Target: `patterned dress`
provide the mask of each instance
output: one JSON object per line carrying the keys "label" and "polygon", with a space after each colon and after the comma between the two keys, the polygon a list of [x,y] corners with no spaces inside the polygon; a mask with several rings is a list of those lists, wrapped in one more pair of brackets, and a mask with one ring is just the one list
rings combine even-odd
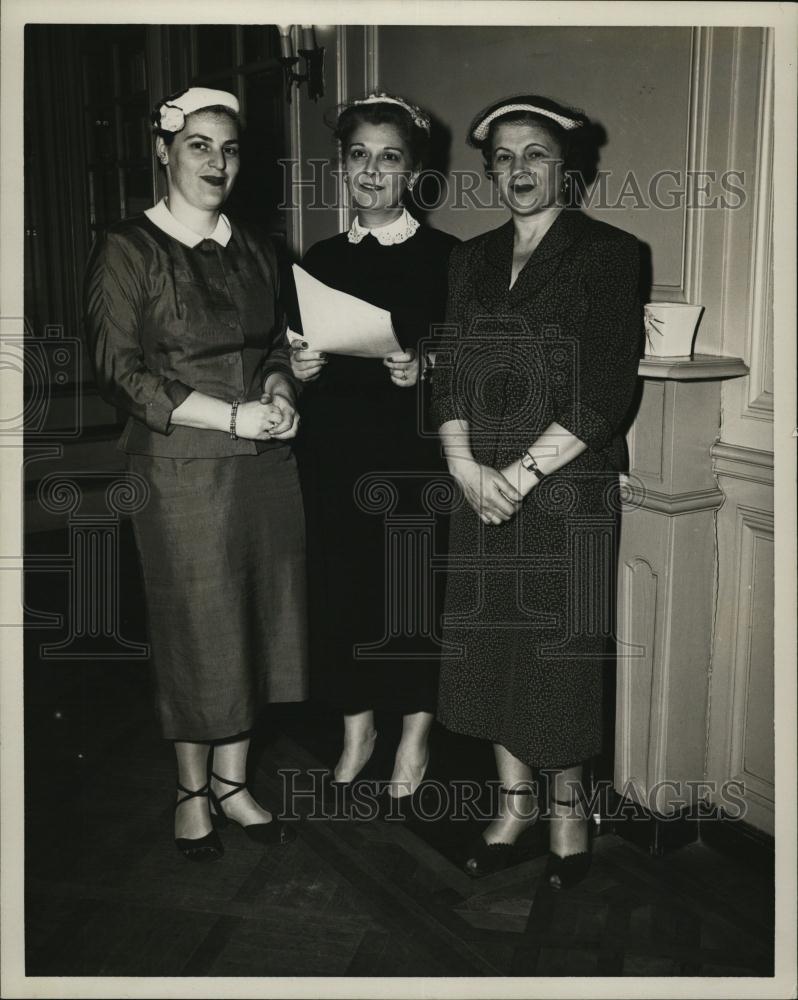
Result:
{"label": "patterned dress", "polygon": [[454,329],[438,350],[433,389],[433,413],[438,426],[456,417],[470,422],[472,451],[478,463],[501,470],[519,457],[554,420],[588,444],[585,453],[546,479],[528,495],[515,517],[499,526],[485,525],[464,501],[452,515],[444,638],[459,648],[459,654],[442,662],[438,716],[449,729],[501,744],[522,762],[539,767],[568,767],[600,751],[602,670],[610,664],[618,513],[618,472],[625,464],[624,424],[633,403],[643,331],[638,289],[639,251],[634,237],[575,211],[562,211],[509,290],[513,250],[512,222],[455,248],[450,263],[447,321]]}

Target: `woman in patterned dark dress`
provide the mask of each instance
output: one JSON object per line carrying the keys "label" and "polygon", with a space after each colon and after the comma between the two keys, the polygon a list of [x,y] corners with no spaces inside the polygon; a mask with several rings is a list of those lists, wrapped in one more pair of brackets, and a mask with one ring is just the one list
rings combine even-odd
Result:
{"label": "woman in patterned dark dress", "polygon": [[119,445],[148,497],[132,520],[141,561],[161,732],[175,744],[178,774],[175,826],[176,847],[190,860],[204,862],[220,857],[224,848],[214,828],[234,820],[258,843],[286,842],[289,832],[255,801],[245,786],[249,735],[260,707],[267,702],[296,701],[306,698],[305,565],[300,486],[289,440],[296,435],[295,385],[284,346],[275,251],[267,238],[221,214],[239,170],[238,98],[224,91],[191,88],[162,102],[153,114],[157,155],[166,175],[168,196],[142,215],[121,221],[96,241],[88,264],[85,287],[86,334],[100,392],[129,417]]}
{"label": "woman in patterned dark dress", "polygon": [[[388,791],[393,798],[405,798],[418,788],[427,766],[429,730],[434,717],[439,660],[433,642],[421,642],[414,652],[400,643],[383,645],[381,659],[355,653],[358,645],[381,644],[390,614],[385,514],[367,510],[356,486],[377,473],[396,498],[395,513],[421,515],[423,486],[445,472],[435,431],[420,435],[419,340],[430,336],[430,325],[442,320],[445,308],[447,262],[455,238],[420,225],[402,205],[403,195],[416,181],[429,139],[429,117],[404,99],[374,94],[345,108],[338,117],[335,135],[341,147],[348,191],[357,214],[349,230],[310,248],[301,264],[321,282],[389,311],[402,351],[380,361],[314,352],[305,343],[292,353],[293,372],[304,384],[300,402],[302,429],[297,446],[307,519],[312,693],[343,712],[344,746],[334,772],[335,782],[352,783],[371,758],[376,738],[374,710],[390,711],[404,718]],[[404,594],[398,614],[412,614],[409,604],[417,595]],[[431,580],[421,580],[419,586],[431,587]],[[410,631],[424,624],[416,619]]]}
{"label": "woman in patterned dark dress", "polygon": [[587,123],[583,116],[542,97],[526,96],[502,101],[479,114],[470,128],[469,141],[483,152],[486,170],[512,220],[455,248],[451,256],[447,323],[455,325],[456,337],[437,353],[450,362],[434,372],[433,407],[450,469],[466,500],[452,516],[444,639],[463,646],[463,657],[442,666],[438,713],[447,728],[493,742],[501,788],[499,813],[473,845],[465,868],[475,876],[504,867],[514,856],[518,838],[533,825],[538,813],[532,767],[549,772],[551,796],[549,882],[555,887],[569,886],[584,876],[590,861],[585,810],[576,809],[584,762],[600,750],[602,669],[611,635],[618,477],[626,456],[621,426],[629,410],[636,384],[643,323],[638,293],[639,250],[636,239],[567,205]]}

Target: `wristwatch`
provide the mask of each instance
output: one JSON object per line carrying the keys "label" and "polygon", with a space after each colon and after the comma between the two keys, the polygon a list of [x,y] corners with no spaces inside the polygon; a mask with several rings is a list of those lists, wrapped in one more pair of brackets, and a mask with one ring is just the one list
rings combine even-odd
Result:
{"label": "wristwatch", "polygon": [[546,474],[540,469],[536,460],[527,450],[521,455],[521,465],[527,470],[534,473],[540,482],[544,479]]}

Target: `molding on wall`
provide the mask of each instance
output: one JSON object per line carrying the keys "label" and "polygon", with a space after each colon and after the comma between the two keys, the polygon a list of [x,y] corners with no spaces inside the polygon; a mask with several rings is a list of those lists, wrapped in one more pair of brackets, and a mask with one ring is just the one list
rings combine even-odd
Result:
{"label": "molding on wall", "polygon": [[[755,593],[758,558],[773,558],[774,519],[772,485],[765,481],[773,457],[769,453],[737,446],[719,444],[712,450],[731,469],[726,480],[727,504],[718,518],[720,560],[719,571],[718,610],[711,667],[706,770],[706,779],[720,784],[727,781],[740,782],[744,788],[742,795],[747,811],[744,819],[758,829],[772,834],[774,829],[774,789],[770,778],[747,769],[746,748],[750,741],[771,739],[748,718],[753,686],[768,684],[765,691],[759,690],[760,697],[767,697],[774,664],[752,662],[752,638],[756,628],[773,628],[757,611],[758,602],[772,603],[772,595]],[[721,804],[714,794],[715,805]]]}
{"label": "molding on wall", "polygon": [[[348,46],[347,25],[336,25],[336,87],[337,101],[340,106],[349,101],[348,75]],[[342,169],[343,165],[339,149],[338,154],[339,185],[338,196],[338,231],[343,232],[348,230],[351,224],[350,212],[343,180]]]}
{"label": "molding on wall", "polygon": [[719,441],[710,448],[713,473],[718,476],[727,476],[750,482],[759,483],[773,487],[774,480],[774,456],[772,452]]}
{"label": "molding on wall", "polygon": [[746,758],[746,744],[751,674],[756,665],[752,663],[751,648],[754,626],[755,604],[754,583],[759,546],[763,541],[773,547],[774,535],[774,518],[772,513],[738,503],[736,512],[739,561],[739,572],[736,597],[736,631],[731,662],[732,669],[731,696],[731,718],[728,773],[745,784],[745,799],[753,799],[761,806],[774,803],[774,785],[772,781],[748,769]]}
{"label": "molding on wall", "polygon": [[[694,45],[691,72],[691,83],[689,157],[688,169],[693,172],[706,170],[710,120],[709,109],[714,31],[712,27],[695,27],[694,31]],[[686,302],[701,302],[705,211],[699,208],[687,208],[686,217],[682,285]]]}
{"label": "molding on wall", "polygon": [[364,34],[365,56],[364,62],[365,68],[365,92],[369,93],[379,88],[379,59],[378,36],[378,25],[366,25]]}
{"label": "molding on wall", "polygon": [[[631,469],[636,475],[644,477],[650,482],[664,483],[663,458],[664,454],[663,443],[664,428],[666,423],[666,404],[668,400],[665,381],[650,381],[645,384],[639,410],[628,432],[627,441]],[[644,422],[646,427],[651,428],[656,435],[656,440],[652,440],[653,435],[647,439],[644,448],[640,439]]]}
{"label": "molding on wall", "polygon": [[[773,224],[772,164],[773,160],[774,56],[773,29],[764,28],[763,32],[761,65],[758,83],[759,101],[757,112],[756,197],[754,213],[749,286],[751,290],[747,328],[747,356],[750,360],[751,376],[749,381],[746,403],[742,413],[743,419],[773,420],[773,393],[767,386],[772,370]],[[742,29],[736,30],[735,46],[739,47],[739,35]],[[771,360],[769,373],[768,356]]]}
{"label": "molding on wall", "polygon": [[[302,171],[302,154],[301,103],[298,92],[289,105],[289,110],[287,118],[288,123],[289,153],[290,158],[297,163],[298,169]],[[304,252],[303,225],[304,212],[301,201],[300,193],[300,207],[286,212],[286,240],[289,248],[301,258]],[[296,51],[299,43],[298,38],[298,26],[292,26],[294,51]]]}
{"label": "molding on wall", "polygon": [[626,483],[630,499],[624,502],[624,509],[632,511],[640,508],[669,516],[675,516],[703,511],[715,510],[721,507],[725,499],[725,494],[718,488],[714,488],[670,494],[647,488],[635,488],[633,480]]}
{"label": "molding on wall", "polygon": [[[692,28],[690,80],[688,103],[686,111],[688,118],[686,172],[706,170],[707,147],[709,132],[709,108],[713,38],[713,27],[699,27]],[[652,300],[659,300],[679,302],[700,302],[703,258],[705,210],[685,207],[682,243],[681,277],[678,285],[664,284],[653,284],[651,291]]]}
{"label": "molding on wall", "polygon": [[348,99],[347,58],[347,25],[336,25],[336,87],[337,99],[339,103],[346,103]]}
{"label": "molding on wall", "polygon": [[742,359],[736,357],[695,353],[689,356],[679,357],[666,357],[644,356],[639,362],[638,373],[641,377],[649,379],[680,381],[701,381],[725,379],[742,377],[748,374],[748,368]]}
{"label": "molding on wall", "polygon": [[[620,568],[619,580],[621,589],[620,600],[624,615],[619,616],[619,626],[630,630],[618,636],[618,664],[616,701],[618,725],[615,740],[615,784],[618,789],[632,787],[640,802],[647,802],[646,790],[650,780],[651,727],[653,718],[654,679],[658,632],[658,601],[659,575],[647,559],[639,557],[624,561]],[[639,689],[641,685],[647,686],[649,711],[645,716],[637,714],[633,688]],[[642,650],[642,656],[629,654],[635,650]],[[646,629],[644,636],[640,634],[639,629]]]}

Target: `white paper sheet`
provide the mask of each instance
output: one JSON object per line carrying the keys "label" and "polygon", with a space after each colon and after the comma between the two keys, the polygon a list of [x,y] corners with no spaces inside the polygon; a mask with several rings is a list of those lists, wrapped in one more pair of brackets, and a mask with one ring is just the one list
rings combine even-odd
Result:
{"label": "white paper sheet", "polygon": [[382,358],[402,351],[392,325],[390,313],[356,297],[329,287],[297,265],[293,265],[293,269],[303,330],[302,337],[289,329],[288,334],[289,341],[303,339],[308,345],[308,349],[363,358]]}

